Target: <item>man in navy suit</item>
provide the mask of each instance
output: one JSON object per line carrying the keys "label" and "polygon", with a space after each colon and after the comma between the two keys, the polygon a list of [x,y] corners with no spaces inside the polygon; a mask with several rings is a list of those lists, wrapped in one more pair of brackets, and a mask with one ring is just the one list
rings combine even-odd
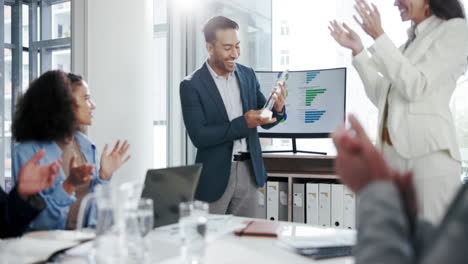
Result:
{"label": "man in navy suit", "polygon": [[226,17],[218,16],[210,19],[205,25],[203,30],[209,57],[201,67],[181,82],[180,87],[180,93],[184,122],[191,140],[197,148],[196,163],[203,163],[203,170],[196,190],[195,199],[210,202],[210,212],[214,213],[253,217],[258,216],[257,207],[257,189],[265,184],[267,177],[263,162],[257,127],[269,128],[275,125],[285,117],[285,101],[286,93],[285,86],[281,84],[281,92],[274,94],[277,98],[273,111],[273,118],[261,117],[261,109],[266,101],[265,97],[260,91],[260,86],[253,69],[236,63],[240,53],[240,43],[238,33],[239,25]]}

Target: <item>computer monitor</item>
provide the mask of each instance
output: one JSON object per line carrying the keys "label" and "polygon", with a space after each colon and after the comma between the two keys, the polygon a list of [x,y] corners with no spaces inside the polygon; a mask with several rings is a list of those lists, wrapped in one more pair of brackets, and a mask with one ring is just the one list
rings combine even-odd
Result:
{"label": "computer monitor", "polygon": [[[259,137],[282,138],[325,138],[336,129],[339,124],[343,123],[345,119],[346,101],[346,68],[334,68],[328,69],[301,71],[289,71],[289,77],[287,81],[287,87],[288,95],[286,99],[286,104],[287,118],[271,129],[258,128]],[[256,74],[263,94],[268,98],[275,84],[279,72],[271,71],[258,71]]]}
{"label": "computer monitor", "polygon": [[179,215],[178,206],[180,202],[190,201],[194,199],[195,192],[202,169],[202,165],[201,164],[161,169],[151,169],[147,171],[145,182],[141,197],[153,199],[154,207],[154,228],[165,225],[177,223]]}

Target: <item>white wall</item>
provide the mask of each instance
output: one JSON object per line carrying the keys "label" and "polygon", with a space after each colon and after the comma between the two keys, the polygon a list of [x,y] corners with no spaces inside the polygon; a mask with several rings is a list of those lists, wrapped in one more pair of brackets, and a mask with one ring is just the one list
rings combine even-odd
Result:
{"label": "white wall", "polygon": [[89,130],[89,136],[95,143],[101,154],[104,144],[113,144],[118,139],[128,139],[131,145],[130,151],[132,158],[114,176],[113,183],[118,184],[133,179],[137,179],[143,181],[146,170],[152,166],[153,152],[151,90],[153,86],[152,76],[153,72],[152,52],[153,18],[153,0],[128,1],[124,0],[76,0],[74,4],[83,8],[77,8],[73,18],[75,30],[80,30],[84,27],[84,37],[73,40],[74,59],[72,63],[76,71],[85,75],[90,87],[92,97],[97,105],[94,117],[94,123]]}
{"label": "white wall", "polygon": [[190,62],[187,57],[186,49],[192,48],[192,46],[187,44],[187,24],[190,23],[187,19],[187,9],[180,7],[181,1],[176,1],[168,0],[169,9],[168,12],[169,34],[169,46],[168,50],[169,54],[168,67],[168,120],[168,153],[167,157],[168,161],[168,167],[186,165],[186,134],[183,122],[180,100],[180,96],[179,89],[180,83],[187,74],[186,65]]}

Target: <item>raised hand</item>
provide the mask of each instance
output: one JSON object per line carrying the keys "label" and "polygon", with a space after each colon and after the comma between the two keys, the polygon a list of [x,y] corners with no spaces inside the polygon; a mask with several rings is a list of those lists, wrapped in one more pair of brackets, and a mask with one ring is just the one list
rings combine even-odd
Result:
{"label": "raised hand", "polygon": [[75,161],[76,157],[74,156],[73,156],[70,161],[70,166],[69,164],[70,172],[70,173],[66,180],[65,180],[63,184],[63,188],[70,194],[74,192],[78,186],[89,183],[92,179],[93,175],[93,171],[95,167],[95,165],[91,165],[87,163],[77,166],[76,167]]}
{"label": "raised hand", "polygon": [[351,29],[346,23],[343,23],[341,27],[335,19],[334,21],[330,21],[329,29],[332,37],[336,40],[338,44],[346,48],[351,49],[354,56],[360,53],[364,48],[361,40],[358,34]]}
{"label": "raised hand", "polygon": [[17,190],[20,196],[25,200],[26,200],[28,196],[39,192],[52,186],[60,170],[61,161],[59,160],[47,165],[38,166],[38,163],[45,154],[45,150],[41,149],[27,162],[22,166],[19,172],[18,177],[18,188]]}
{"label": "raised hand", "polygon": [[249,128],[255,128],[262,125],[268,124],[275,123],[277,119],[275,118],[261,117],[262,110],[250,110],[244,114],[244,118],[246,119],[247,124]]}
{"label": "raised hand", "polygon": [[362,22],[355,16],[353,16],[355,20],[367,34],[371,36],[374,40],[381,36],[384,32],[384,31],[381,25],[381,17],[379,12],[376,6],[372,3],[372,9],[369,5],[365,0],[356,0],[356,4],[354,6],[360,17]]}
{"label": "raised hand", "polygon": [[104,180],[109,180],[112,174],[132,157],[129,155],[125,156],[130,146],[126,139],[120,147],[120,140],[118,140],[115,145],[112,151],[108,155],[107,153],[108,147],[107,143],[104,147],[103,152],[101,156],[100,169],[100,178]]}

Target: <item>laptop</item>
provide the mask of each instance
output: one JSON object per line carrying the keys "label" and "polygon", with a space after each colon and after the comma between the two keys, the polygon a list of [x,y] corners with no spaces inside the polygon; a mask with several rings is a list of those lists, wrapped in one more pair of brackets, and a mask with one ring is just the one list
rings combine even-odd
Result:
{"label": "laptop", "polygon": [[144,186],[141,197],[153,199],[154,207],[154,223],[153,227],[157,227],[177,223],[179,215],[179,211],[178,206],[180,202],[190,201],[194,199],[195,192],[202,169],[202,164],[195,164],[195,165],[158,169],[151,169],[147,171]]}

